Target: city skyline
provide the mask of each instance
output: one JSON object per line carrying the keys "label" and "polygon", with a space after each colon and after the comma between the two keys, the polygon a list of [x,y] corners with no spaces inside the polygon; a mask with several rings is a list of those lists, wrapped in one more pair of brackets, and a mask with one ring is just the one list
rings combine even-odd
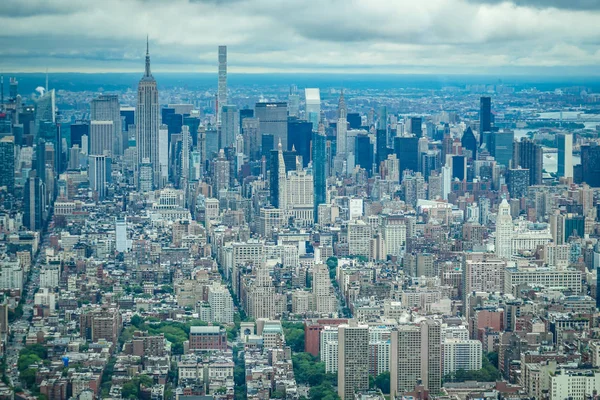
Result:
{"label": "city skyline", "polygon": [[[352,73],[378,73],[547,74],[598,75],[595,65],[600,61],[600,52],[594,38],[600,34],[600,28],[596,22],[600,14],[599,5],[591,1],[562,2],[516,1],[435,1],[420,5],[405,1],[393,2],[386,1],[341,3],[334,1],[313,4],[297,1],[281,3],[267,0],[211,1],[182,0],[171,2],[132,0],[84,4],[70,0],[49,3],[32,0],[16,2],[9,0],[0,5],[0,69],[13,72],[29,72],[49,70],[55,72],[136,72],[143,57],[143,42],[148,34],[153,50],[153,66],[156,72],[214,72],[214,49],[219,45],[229,46],[230,73],[303,72]],[[181,23],[182,19],[194,19],[194,24]],[[131,14],[140,16],[131,21]]]}

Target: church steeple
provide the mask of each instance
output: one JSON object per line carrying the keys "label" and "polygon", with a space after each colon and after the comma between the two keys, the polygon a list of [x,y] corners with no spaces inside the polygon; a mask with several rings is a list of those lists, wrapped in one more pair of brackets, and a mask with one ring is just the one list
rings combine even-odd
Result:
{"label": "church steeple", "polygon": [[149,48],[149,38],[147,34],[147,46],[145,62],[145,70],[144,77],[151,77],[150,63]]}

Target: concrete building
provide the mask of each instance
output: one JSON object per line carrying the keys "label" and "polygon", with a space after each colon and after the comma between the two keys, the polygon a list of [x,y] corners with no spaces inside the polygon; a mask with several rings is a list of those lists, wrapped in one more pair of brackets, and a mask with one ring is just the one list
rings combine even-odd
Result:
{"label": "concrete building", "polygon": [[369,331],[367,325],[359,325],[355,320],[346,325],[340,325],[338,328],[338,394],[342,400],[354,399],[354,394],[358,391],[369,389],[369,371],[368,367],[369,343]]}
{"label": "concrete building", "polygon": [[421,385],[433,395],[439,393],[441,389],[442,365],[441,326],[439,321],[426,320],[416,324],[399,325],[397,329],[392,330],[391,343],[391,361],[390,365],[391,385],[391,397],[399,396],[407,392],[412,392],[416,386]]}

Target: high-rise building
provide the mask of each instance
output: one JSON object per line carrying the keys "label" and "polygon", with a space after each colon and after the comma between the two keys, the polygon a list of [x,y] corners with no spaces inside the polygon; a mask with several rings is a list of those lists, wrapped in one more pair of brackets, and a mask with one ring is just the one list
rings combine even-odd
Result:
{"label": "high-rise building", "polygon": [[41,126],[43,122],[47,122],[56,123],[56,106],[55,93],[54,89],[52,89],[43,93],[36,101],[35,110],[34,130],[34,134],[37,138]]}
{"label": "high-rise building", "polygon": [[255,115],[259,122],[260,135],[268,134],[273,135],[274,140],[273,145],[275,146],[281,141],[283,148],[288,148],[287,115],[287,103],[283,102],[278,102],[276,103],[271,102],[267,103],[256,103],[255,108]]}
{"label": "high-rise building", "polygon": [[89,146],[89,155],[113,155],[113,142],[114,128],[113,121],[106,121],[92,120],[90,123]]}
{"label": "high-rise building", "polygon": [[220,126],[222,119],[222,109],[227,103],[227,46],[218,46],[218,82],[217,105],[217,122]]}
{"label": "high-rise building", "polygon": [[188,125],[187,127],[185,124],[182,128],[182,138],[181,161],[180,182],[180,187],[185,190],[187,184],[189,180],[190,170],[190,161],[191,141],[191,137]]}
{"label": "high-rise building", "polygon": [[287,150],[295,149],[298,155],[302,156],[303,167],[307,167],[311,159],[311,143],[313,131],[312,123],[305,121],[294,119],[290,119],[288,122],[288,146]]}
{"label": "high-rise building", "polygon": [[326,200],[326,144],[327,140],[323,124],[319,124],[318,131],[313,135],[312,146],[312,164],[314,188],[314,216],[315,222],[318,222],[318,208],[320,204],[325,204]]}
{"label": "high-rise building", "polygon": [[89,139],[89,133],[90,127],[89,122],[85,121],[79,121],[70,125],[70,142],[71,146],[78,145],[87,155],[88,149],[83,149],[82,144],[82,137],[86,135]]}
{"label": "high-rise building", "polygon": [[474,134],[470,126],[464,132],[461,140],[461,144],[463,148],[471,152],[469,158],[473,160],[477,159],[477,152],[478,144]]}
{"label": "high-rise building", "polygon": [[88,165],[88,177],[91,189],[95,191],[98,195],[98,200],[104,200],[106,196],[106,189],[107,165],[108,159],[106,155],[90,155]]}
{"label": "high-rise building", "polygon": [[[152,188],[159,188],[160,176],[159,145],[159,106],[157,84],[151,73],[150,66],[150,60],[148,44],[147,48],[145,62],[145,72],[139,83],[137,97],[137,109],[135,113],[136,123],[136,146],[137,150],[138,166],[142,164],[149,164],[152,169]],[[138,183],[141,180],[138,174]]]}
{"label": "high-rise building", "polygon": [[112,141],[110,149],[112,155],[122,155],[123,153],[124,138],[122,130],[122,123],[120,109],[119,99],[118,95],[101,95],[97,98],[92,100],[91,105],[91,121],[112,121],[112,125],[113,131],[111,137],[113,141]]}
{"label": "high-rise building", "polygon": [[239,128],[239,112],[237,106],[233,105],[223,105],[221,108],[221,129],[220,148],[232,147],[235,140],[238,134],[240,133]]}
{"label": "high-rise building", "polygon": [[[260,149],[261,151],[261,137],[259,127],[259,122],[257,118],[251,117],[253,118],[248,117],[243,119],[242,126],[242,135],[244,139],[244,154],[248,156],[250,160],[259,160],[261,156]],[[288,128],[289,131],[289,125]]]}
{"label": "high-rise building", "polygon": [[336,128],[336,150],[337,154],[345,154],[347,151],[347,131],[348,127],[347,116],[347,109],[343,93],[343,90],[340,95],[338,106],[338,118]]}
{"label": "high-rise building", "polygon": [[573,159],[572,155],[573,149],[573,135],[570,133],[560,133],[557,135],[558,153],[558,160],[557,173],[559,177],[572,178],[573,176]]}
{"label": "high-rise building", "polygon": [[376,165],[377,169],[381,168],[381,163],[387,159],[389,152],[387,145],[387,131],[384,129],[377,129],[376,134]]}
{"label": "high-rise building", "polygon": [[427,319],[417,324],[399,325],[397,329],[392,330],[391,341],[390,386],[392,399],[406,392],[412,392],[416,386],[421,385],[432,394],[438,394],[441,388],[442,368],[441,329],[440,321]]}
{"label": "high-rise building", "polygon": [[300,107],[300,97],[298,93],[297,86],[293,84],[290,88],[290,92],[288,98],[289,112],[289,116],[292,117],[299,117],[300,115],[299,109]]}
{"label": "high-rise building", "polygon": [[367,135],[357,135],[355,138],[355,164],[360,167],[365,169],[369,175],[371,174],[373,165],[373,146],[370,141],[370,137]]}
{"label": "high-rise building", "polygon": [[581,146],[581,155],[582,177],[582,181],[593,187],[600,187],[600,147],[594,141],[590,144]]}
{"label": "high-rise building", "polygon": [[538,185],[542,184],[543,160],[543,153],[542,146],[533,142],[530,138],[522,138],[520,142],[514,142],[513,155],[513,168],[519,167],[529,170],[529,185]]}
{"label": "high-rise building", "polygon": [[400,172],[401,178],[405,170],[410,170],[415,172],[419,171],[419,139],[416,137],[394,137],[394,151],[400,163]]}
{"label": "high-rise building", "polygon": [[529,170],[525,169],[517,168],[519,169],[510,169],[508,172],[508,188],[511,198],[518,199],[526,196],[528,191],[529,183]]}
{"label": "high-rise building", "polygon": [[505,198],[504,198],[498,208],[498,214],[496,220],[495,254],[501,259],[511,259],[512,253],[513,220],[512,219],[510,206]]}
{"label": "high-rise building", "polygon": [[502,131],[497,131],[489,133],[489,152],[495,159],[499,165],[503,165],[508,168],[511,164],[511,160],[513,159],[514,131],[510,130],[504,130]]}
{"label": "high-rise building", "polygon": [[127,233],[127,222],[125,217],[123,218],[115,217],[115,245],[116,251],[121,252],[125,252],[129,250],[128,240]]}
{"label": "high-rise building", "polygon": [[358,113],[348,113],[347,116],[347,120],[351,129],[360,129],[362,124],[362,119],[360,114]]}
{"label": "high-rise building", "polygon": [[480,143],[481,146],[484,143],[489,144],[485,140],[487,135],[491,130],[491,97],[480,97],[480,123],[479,127]]}
{"label": "high-rise building", "polygon": [[24,200],[23,221],[23,225],[30,230],[34,231],[42,228],[44,215],[43,214],[45,207],[44,201],[45,197],[45,188],[42,180],[36,176],[30,176],[26,181],[24,189]]}
{"label": "high-rise building", "polygon": [[313,123],[313,127],[318,126],[321,118],[321,105],[320,90],[317,88],[305,88],[305,103],[306,107],[305,112],[305,119],[308,121]]}
{"label": "high-rise building", "polygon": [[352,319],[349,324],[343,324],[338,327],[338,394],[341,400],[349,400],[354,399],[355,392],[369,389],[369,329],[367,325],[360,325]]}
{"label": "high-rise building", "polygon": [[8,193],[13,193],[15,180],[15,149],[14,136],[4,136],[0,141],[0,187],[6,187]]}
{"label": "high-rise building", "polygon": [[461,181],[467,178],[467,161],[465,156],[459,155],[455,155],[451,157],[452,163],[452,180],[457,179]]}
{"label": "high-rise building", "polygon": [[453,373],[459,370],[470,371],[480,370],[482,367],[482,343],[478,340],[473,340],[453,338],[444,339],[443,348],[443,376]]}
{"label": "high-rise building", "polygon": [[420,138],[423,136],[422,125],[423,121],[421,117],[411,117],[410,120],[410,131],[415,137]]}
{"label": "high-rise building", "polygon": [[229,162],[225,157],[224,151],[221,148],[217,159],[214,163],[214,187],[213,189],[214,193],[218,194],[220,190],[229,188],[230,178],[230,166]]}
{"label": "high-rise building", "polygon": [[160,186],[163,187],[167,184],[169,177],[168,175],[169,171],[169,142],[168,129],[167,125],[163,124],[159,126],[159,161],[161,174],[160,179],[161,181]]}

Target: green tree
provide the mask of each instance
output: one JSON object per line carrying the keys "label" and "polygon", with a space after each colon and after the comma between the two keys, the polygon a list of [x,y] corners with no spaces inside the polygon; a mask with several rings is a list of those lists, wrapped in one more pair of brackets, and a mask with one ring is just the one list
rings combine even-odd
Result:
{"label": "green tree", "polygon": [[286,342],[289,345],[293,352],[303,352],[305,347],[305,337],[304,324],[300,322],[292,322],[286,321],[282,323]]}
{"label": "green tree", "polygon": [[375,377],[372,382],[373,382],[372,388],[373,387],[380,389],[384,394],[389,394],[390,392],[390,372],[383,372]]}

